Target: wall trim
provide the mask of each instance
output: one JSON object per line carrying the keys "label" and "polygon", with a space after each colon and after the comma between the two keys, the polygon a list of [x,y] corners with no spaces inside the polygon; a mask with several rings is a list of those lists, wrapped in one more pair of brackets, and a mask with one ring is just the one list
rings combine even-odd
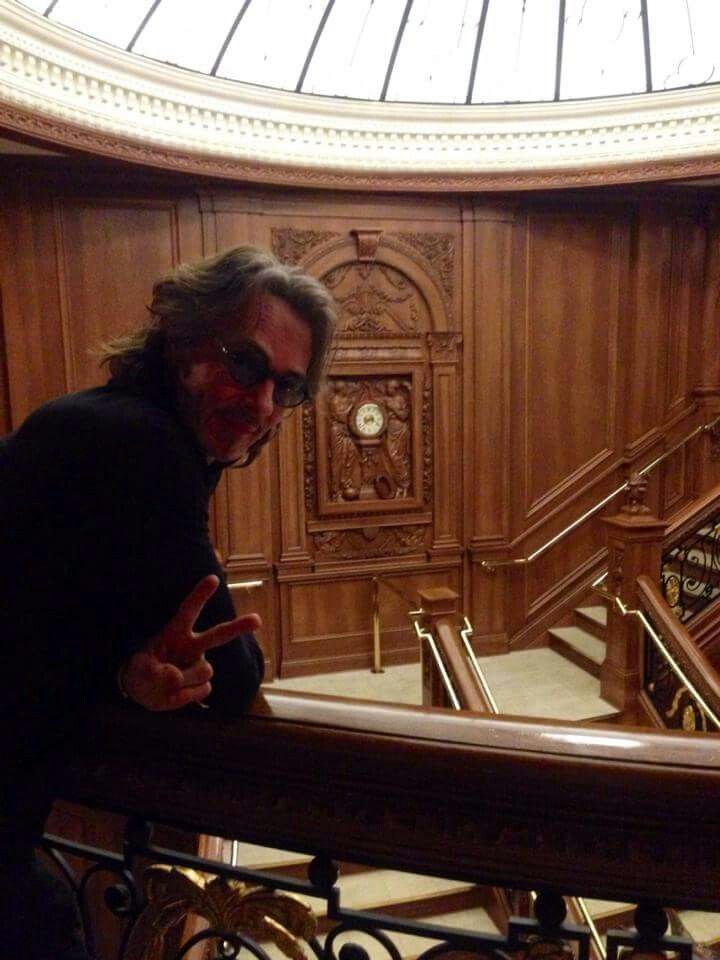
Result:
{"label": "wall trim", "polygon": [[375,103],[288,93],[210,77],[172,67],[119,50],[44,19],[13,0],[0,0],[0,127],[46,143],[168,169],[264,183],[373,190],[464,191],[566,187],[702,176],[720,172],[720,85],[634,96],[545,104],[462,106]]}

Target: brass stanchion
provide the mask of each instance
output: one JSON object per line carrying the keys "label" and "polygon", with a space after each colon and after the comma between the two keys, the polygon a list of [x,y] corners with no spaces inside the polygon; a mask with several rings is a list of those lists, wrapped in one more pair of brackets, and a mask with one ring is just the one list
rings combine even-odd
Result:
{"label": "brass stanchion", "polygon": [[373,662],[372,673],[380,673],[384,672],[381,661],[380,611],[379,610],[379,580],[376,576],[372,578],[373,592]]}

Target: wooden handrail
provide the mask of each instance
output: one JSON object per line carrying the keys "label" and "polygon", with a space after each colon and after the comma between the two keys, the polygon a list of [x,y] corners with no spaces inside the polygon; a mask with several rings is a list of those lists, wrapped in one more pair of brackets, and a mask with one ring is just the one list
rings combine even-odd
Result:
{"label": "wooden handrail", "polygon": [[669,643],[680,667],[696,687],[716,715],[720,716],[720,677],[712,663],[698,647],[690,634],[673,613],[663,596],[658,586],[650,577],[644,575],[638,578],[638,596],[643,606]]}
{"label": "wooden handrail", "polygon": [[453,682],[454,687],[461,702],[461,708],[482,713],[489,711],[489,705],[486,701],[482,691],[465,655],[460,649],[460,645],[455,628],[448,623],[440,623],[436,629],[438,645]]}
{"label": "wooden handrail", "polygon": [[673,519],[666,532],[664,540],[664,548],[669,549],[702,526],[704,520],[720,508],[720,483],[682,509]]}
{"label": "wooden handrail", "polygon": [[64,765],[63,795],[68,799],[201,832],[363,863],[523,889],[553,886],[565,893],[625,901],[649,900],[701,909],[720,908],[720,737],[524,721],[421,708],[268,691],[259,696],[248,715],[234,719],[216,715],[212,710],[160,716],[125,707],[98,712],[83,755],[74,754]]}

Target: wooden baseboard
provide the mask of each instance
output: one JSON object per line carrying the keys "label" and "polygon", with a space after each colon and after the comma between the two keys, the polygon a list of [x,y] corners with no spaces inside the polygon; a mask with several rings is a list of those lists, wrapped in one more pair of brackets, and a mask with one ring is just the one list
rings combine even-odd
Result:
{"label": "wooden baseboard", "polygon": [[[353,670],[370,669],[373,664],[373,652],[363,651],[330,659],[322,658],[299,659],[290,661],[286,660],[281,666],[279,675],[280,679]],[[419,654],[417,642],[412,647],[391,649],[382,653],[382,666],[390,666],[417,663],[419,668]]]}

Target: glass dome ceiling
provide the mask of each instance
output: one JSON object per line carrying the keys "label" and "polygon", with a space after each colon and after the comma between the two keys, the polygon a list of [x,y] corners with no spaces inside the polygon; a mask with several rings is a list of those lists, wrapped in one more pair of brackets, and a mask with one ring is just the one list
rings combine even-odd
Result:
{"label": "glass dome ceiling", "polygon": [[24,5],[53,21],[141,56],[221,78],[302,93],[376,101],[445,104],[472,104],[549,102],[653,92],[720,82],[720,0],[204,0],[23,0]]}

